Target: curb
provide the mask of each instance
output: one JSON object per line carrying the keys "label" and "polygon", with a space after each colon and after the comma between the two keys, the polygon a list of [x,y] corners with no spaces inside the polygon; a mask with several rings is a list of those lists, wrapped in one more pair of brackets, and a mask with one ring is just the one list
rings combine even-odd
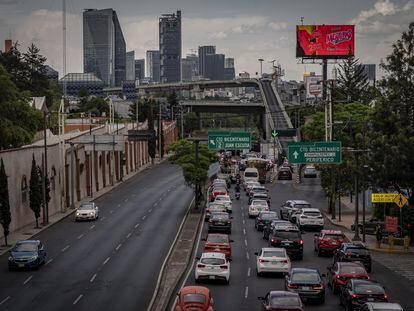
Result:
{"label": "curb", "polygon": [[330,219],[325,211],[321,211],[321,212],[326,220],[332,225],[344,228],[344,229],[349,230],[349,228],[344,225],[340,224],[338,224],[334,222]]}

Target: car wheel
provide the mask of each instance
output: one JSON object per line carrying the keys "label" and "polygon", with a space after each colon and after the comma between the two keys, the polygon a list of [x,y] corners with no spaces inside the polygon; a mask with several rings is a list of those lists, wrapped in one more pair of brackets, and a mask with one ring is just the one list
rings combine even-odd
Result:
{"label": "car wheel", "polygon": [[370,266],[367,268],[367,272],[370,273],[371,273],[372,269],[372,267]]}
{"label": "car wheel", "polygon": [[195,278],[195,282],[196,284],[200,283],[200,280],[197,278]]}
{"label": "car wheel", "polygon": [[337,288],[332,284],[331,285],[332,291],[334,295],[338,294],[339,293],[339,289]]}
{"label": "car wheel", "polygon": [[321,257],[322,255],[322,251],[321,253],[320,249],[318,249],[317,254],[318,257]]}
{"label": "car wheel", "polygon": [[226,285],[229,285],[230,283],[230,279],[226,279],[225,282]]}
{"label": "car wheel", "polygon": [[339,304],[342,306],[344,306],[342,295],[342,294],[341,292],[339,299]]}
{"label": "car wheel", "polygon": [[265,240],[266,240],[265,231],[263,230],[262,238]]}
{"label": "car wheel", "polygon": [[325,296],[323,296],[319,301],[320,305],[321,304],[325,303]]}
{"label": "car wheel", "polygon": [[352,311],[353,309],[353,308],[349,302],[345,307],[345,310],[348,311]]}
{"label": "car wheel", "polygon": [[256,273],[258,277],[261,277],[262,275],[262,273],[257,270],[257,267],[256,269]]}
{"label": "car wheel", "polygon": [[14,271],[14,268],[10,266],[8,266],[8,271],[10,272]]}

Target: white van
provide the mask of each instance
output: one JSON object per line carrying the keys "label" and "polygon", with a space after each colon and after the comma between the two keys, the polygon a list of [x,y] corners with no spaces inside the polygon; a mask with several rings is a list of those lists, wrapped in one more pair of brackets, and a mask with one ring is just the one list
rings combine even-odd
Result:
{"label": "white van", "polygon": [[259,179],[259,173],[257,168],[249,168],[249,167],[245,169],[244,174],[244,181],[251,180],[258,181]]}

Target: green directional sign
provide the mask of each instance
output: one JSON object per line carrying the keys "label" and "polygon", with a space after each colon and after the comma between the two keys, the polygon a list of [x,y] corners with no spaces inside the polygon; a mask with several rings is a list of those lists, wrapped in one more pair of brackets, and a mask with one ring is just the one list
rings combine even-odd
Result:
{"label": "green directional sign", "polygon": [[288,142],[288,159],[289,163],[294,164],[340,164],[342,161],[342,151],[341,142],[335,142]]}
{"label": "green directional sign", "polygon": [[250,149],[251,145],[251,134],[248,132],[208,132],[208,148],[212,150],[237,150]]}
{"label": "green directional sign", "polygon": [[271,134],[274,138],[275,137],[278,135],[278,131],[274,129],[273,128]]}

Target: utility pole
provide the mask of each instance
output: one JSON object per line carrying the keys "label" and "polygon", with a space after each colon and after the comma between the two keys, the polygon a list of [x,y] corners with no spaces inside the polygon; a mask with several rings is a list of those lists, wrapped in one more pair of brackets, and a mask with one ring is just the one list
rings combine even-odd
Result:
{"label": "utility pole", "polygon": [[48,176],[48,168],[47,155],[48,157],[47,150],[47,130],[46,132],[47,124],[47,116],[48,114],[45,110],[43,114],[44,120],[44,169],[43,171],[44,189],[43,197],[44,201],[44,224],[48,224],[48,212],[47,191],[47,183],[46,183]]}
{"label": "utility pole", "polygon": [[264,60],[263,58],[259,58],[258,60],[260,63],[260,77],[262,77],[262,64]]}
{"label": "utility pole", "polygon": [[71,209],[75,209],[74,198],[74,144],[73,142],[69,142],[71,149],[71,203],[70,207]]}
{"label": "utility pole", "polygon": [[159,135],[158,136],[159,158],[161,162],[161,148],[162,150],[161,141],[161,135],[162,135],[161,131],[162,127],[161,124],[162,120],[161,115],[161,102],[159,102],[159,110],[158,127],[158,131]]}
{"label": "utility pole", "polygon": [[138,116],[139,101],[137,100],[136,100],[136,118],[137,130],[139,126],[139,123],[138,118],[139,114]]}
{"label": "utility pole", "polygon": [[181,139],[184,139],[184,126],[183,113],[183,109],[182,105],[180,110],[181,116],[180,120],[181,124]]}

